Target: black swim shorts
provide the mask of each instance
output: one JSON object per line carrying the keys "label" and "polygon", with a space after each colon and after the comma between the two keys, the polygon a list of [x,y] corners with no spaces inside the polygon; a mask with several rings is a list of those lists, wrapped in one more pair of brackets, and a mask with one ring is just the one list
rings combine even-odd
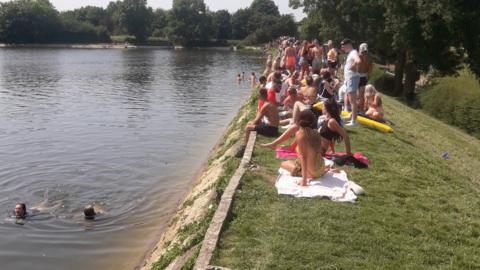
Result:
{"label": "black swim shorts", "polygon": [[367,85],[368,82],[368,78],[366,77],[360,77],[360,79],[359,86],[357,87],[362,87]]}
{"label": "black swim shorts", "polygon": [[337,61],[333,61],[332,63],[332,61],[328,61],[328,67],[334,69],[338,68],[337,67]]}
{"label": "black swim shorts", "polygon": [[269,137],[276,137],[279,135],[278,128],[279,127],[267,125],[255,125],[254,131],[255,131],[259,134]]}

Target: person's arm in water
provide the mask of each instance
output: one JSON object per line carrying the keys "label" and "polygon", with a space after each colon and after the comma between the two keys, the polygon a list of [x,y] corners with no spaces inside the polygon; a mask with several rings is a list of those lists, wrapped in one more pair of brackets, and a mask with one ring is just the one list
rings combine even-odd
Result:
{"label": "person's arm in water", "polygon": [[351,156],[352,155],[351,151],[351,147],[349,137],[347,133],[345,131],[338,123],[335,119],[330,119],[328,122],[328,128],[340,135],[343,139],[345,143],[345,148],[347,155]]}

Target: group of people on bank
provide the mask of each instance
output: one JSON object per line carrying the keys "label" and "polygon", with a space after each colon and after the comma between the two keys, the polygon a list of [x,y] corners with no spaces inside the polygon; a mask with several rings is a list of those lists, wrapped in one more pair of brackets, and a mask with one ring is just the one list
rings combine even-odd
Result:
{"label": "group of people on bank", "polygon": [[[295,149],[299,157],[297,160],[289,160],[282,162],[281,167],[289,171],[294,176],[298,176],[303,179],[298,184],[305,186],[310,179],[318,178],[333,168],[325,167],[323,157],[329,154],[335,153],[335,144],[344,141],[346,156],[352,156],[349,134],[343,127],[351,127],[357,125],[357,118],[359,114],[377,121],[383,121],[384,113],[381,96],[377,92],[374,86],[368,83],[368,79],[372,72],[373,62],[366,43],[361,43],[357,52],[352,41],[347,38],[341,41],[339,51],[330,39],[326,44],[322,44],[316,40],[302,42],[289,37],[282,37],[275,42],[276,50],[274,54],[268,54],[263,75],[259,78],[258,93],[258,110],[255,118],[246,125],[245,132],[245,145],[252,130],[261,135],[276,138],[273,142],[261,145],[274,149],[290,138],[295,137],[290,149]],[[349,118],[342,118],[341,110],[351,112]],[[283,126],[287,129],[280,135],[279,126]],[[340,57],[341,52],[346,53],[346,57]]]}

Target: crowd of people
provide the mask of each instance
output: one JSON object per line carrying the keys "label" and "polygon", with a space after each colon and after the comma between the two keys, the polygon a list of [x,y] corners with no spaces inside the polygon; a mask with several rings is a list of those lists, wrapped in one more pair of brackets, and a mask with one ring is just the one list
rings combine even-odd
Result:
{"label": "crowd of people", "polygon": [[[274,149],[290,138],[294,138],[291,148],[297,152],[299,159],[295,160],[288,160],[282,163],[281,167],[289,171],[294,176],[303,178],[299,184],[304,186],[308,184],[309,179],[320,177],[331,168],[326,168],[323,159],[325,155],[335,153],[335,144],[344,141],[346,156],[352,156],[349,136],[344,127],[351,127],[357,125],[358,114],[374,120],[383,121],[384,113],[381,96],[377,92],[374,86],[367,83],[372,72],[373,62],[366,43],[361,43],[357,52],[352,41],[347,38],[341,41],[339,50],[330,39],[325,45],[316,40],[303,42],[290,37],[282,37],[269,44],[271,53],[273,47],[276,53],[268,54],[263,74],[258,79],[258,109],[255,119],[248,123],[245,130],[245,145],[252,130],[261,135],[277,139],[262,146]],[[348,118],[341,118],[341,111],[351,112]],[[281,125],[286,129],[281,135],[278,131]],[[339,60],[341,53],[345,53],[344,61]],[[238,152],[238,156],[243,155],[244,147]]]}

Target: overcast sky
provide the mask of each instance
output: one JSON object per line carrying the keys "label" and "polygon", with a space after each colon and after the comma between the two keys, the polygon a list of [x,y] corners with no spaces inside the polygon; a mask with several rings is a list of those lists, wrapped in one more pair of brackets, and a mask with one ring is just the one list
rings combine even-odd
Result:
{"label": "overcast sky", "polygon": [[[70,10],[73,9],[88,5],[106,7],[111,0],[50,0],[51,3],[60,11]],[[204,1],[210,10],[215,11],[223,9],[227,9],[231,13],[232,13],[241,8],[244,8],[249,6],[253,0],[204,0]],[[288,7],[289,0],[274,0],[279,9],[282,14],[294,14],[297,21],[298,21],[305,17],[305,16],[301,10],[294,10]],[[157,8],[170,9],[172,5],[172,0],[148,0],[148,5],[153,8]],[[0,0],[0,2],[6,2],[9,0]]]}

